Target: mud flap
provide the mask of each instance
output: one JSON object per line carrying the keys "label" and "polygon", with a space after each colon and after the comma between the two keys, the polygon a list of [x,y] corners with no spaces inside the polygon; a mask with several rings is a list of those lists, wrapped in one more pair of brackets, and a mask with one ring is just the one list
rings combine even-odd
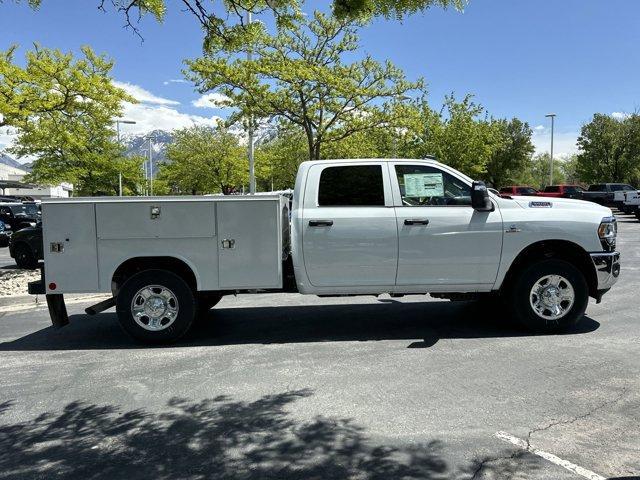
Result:
{"label": "mud flap", "polygon": [[63,294],[47,294],[46,297],[49,312],[52,323],[55,328],[60,328],[69,324],[69,321]]}

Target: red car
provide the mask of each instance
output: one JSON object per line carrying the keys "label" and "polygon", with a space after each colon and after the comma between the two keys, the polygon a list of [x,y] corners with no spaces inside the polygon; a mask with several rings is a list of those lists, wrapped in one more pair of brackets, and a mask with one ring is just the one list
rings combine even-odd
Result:
{"label": "red car", "polygon": [[535,188],[528,186],[508,186],[500,189],[500,195],[519,196],[538,196],[539,192]]}
{"label": "red car", "polygon": [[543,191],[538,194],[539,196],[559,198],[581,198],[584,190],[581,186],[577,185],[551,185],[546,187]]}

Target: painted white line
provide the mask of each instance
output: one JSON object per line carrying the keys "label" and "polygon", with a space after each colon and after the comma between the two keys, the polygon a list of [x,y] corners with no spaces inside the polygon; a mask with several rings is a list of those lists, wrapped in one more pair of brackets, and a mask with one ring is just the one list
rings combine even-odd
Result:
{"label": "painted white line", "polygon": [[536,455],[541,457],[574,473],[590,480],[606,480],[606,478],[596,473],[565,460],[545,451],[539,450],[531,447],[526,441],[505,432],[499,431],[494,435],[499,439],[505,441]]}

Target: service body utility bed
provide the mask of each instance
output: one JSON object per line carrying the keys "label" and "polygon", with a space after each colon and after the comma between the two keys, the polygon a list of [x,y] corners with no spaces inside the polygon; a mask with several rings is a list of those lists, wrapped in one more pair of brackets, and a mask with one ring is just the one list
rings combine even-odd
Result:
{"label": "service body utility bed", "polygon": [[117,268],[129,259],[136,257],[173,257],[183,262],[195,272],[197,290],[273,289],[282,287],[282,255],[288,248],[289,236],[288,200],[284,196],[151,197],[59,199],[44,200],[42,205],[46,294],[55,294],[112,291],[112,279]]}

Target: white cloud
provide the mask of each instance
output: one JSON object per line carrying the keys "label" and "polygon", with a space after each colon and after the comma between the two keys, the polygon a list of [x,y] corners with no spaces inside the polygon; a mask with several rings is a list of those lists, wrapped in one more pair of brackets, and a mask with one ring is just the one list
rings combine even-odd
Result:
{"label": "white cloud", "polygon": [[136,124],[130,125],[121,125],[121,132],[123,135],[132,134],[141,134],[158,129],[169,131],[176,129],[188,127],[196,125],[202,125],[214,127],[223,119],[217,116],[209,117],[187,114],[170,107],[162,105],[154,105],[136,104],[124,103],[123,118],[130,120],[136,121]]}
{"label": "white cloud", "polygon": [[534,127],[534,131],[539,132],[541,132],[545,131],[546,127],[543,125],[538,125]]}
{"label": "white cloud", "polygon": [[126,82],[114,81],[114,85],[124,90],[139,102],[143,103],[161,105],[179,105],[180,102],[160,97],[137,85]]}
{"label": "white cloud", "polygon": [[168,85],[172,83],[188,83],[187,80],[183,79],[170,79],[163,82],[163,85]]}
{"label": "white cloud", "polygon": [[199,98],[193,101],[192,100],[192,105],[199,108],[227,108],[231,106],[231,100],[228,96],[218,93],[208,93],[203,95]]}
{"label": "white cloud", "polygon": [[630,115],[629,113],[619,112],[613,112],[611,115],[614,119],[619,120],[625,120],[625,119],[630,117]]}
{"label": "white cloud", "polygon": [[[580,132],[566,132],[562,133],[556,132],[554,135],[554,157],[559,156],[567,156],[572,155],[578,152],[576,142]],[[535,131],[532,137],[532,141],[534,145],[536,154],[544,153],[550,151],[550,132],[545,132],[539,133]]]}
{"label": "white cloud", "polygon": [[209,117],[184,113],[177,110],[174,106],[180,103],[159,97],[137,85],[121,82],[113,82],[126,90],[140,102],[136,104],[124,103],[122,118],[137,122],[133,124],[121,124],[120,128],[123,135],[134,134],[143,134],[158,129],[168,131],[197,125],[216,126],[222,118],[215,116]]}

